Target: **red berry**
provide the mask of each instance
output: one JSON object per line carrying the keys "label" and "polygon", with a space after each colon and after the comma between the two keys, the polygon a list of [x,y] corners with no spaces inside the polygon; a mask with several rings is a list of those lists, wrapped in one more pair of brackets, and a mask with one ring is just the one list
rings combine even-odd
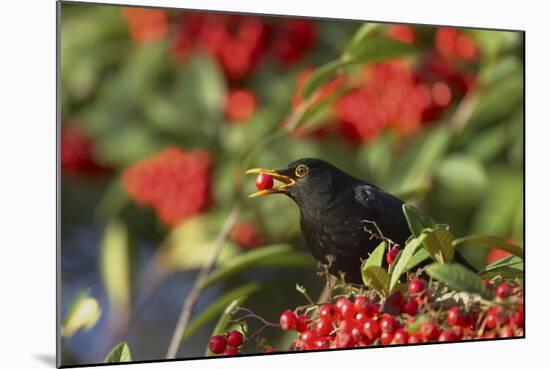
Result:
{"label": "red berry", "polygon": [[260,173],[257,178],[256,181],[256,185],[257,189],[261,191],[262,190],[271,189],[273,186],[273,178],[267,174],[263,173]]}
{"label": "red berry", "polygon": [[394,340],[393,338],[394,343],[399,344],[404,344],[408,343],[409,336],[406,330],[402,328],[400,328],[396,330],[394,334]]}
{"label": "red berry", "polygon": [[217,335],[211,337],[208,343],[209,350],[213,353],[215,354],[219,354],[223,353],[226,348],[227,342],[225,338],[219,335]]}
{"label": "red berry", "polygon": [[347,300],[342,303],[339,310],[340,314],[343,319],[349,319],[354,318],[355,314],[355,308],[354,303],[350,302],[352,301]]}
{"label": "red berry", "polygon": [[232,330],[228,335],[226,340],[228,345],[236,348],[240,346],[243,342],[243,335],[239,332],[235,330]]}
{"label": "red berry", "polygon": [[399,315],[401,312],[404,301],[403,295],[400,291],[396,291],[387,297],[384,306],[385,310],[388,314],[395,315]]}
{"label": "red berry", "polygon": [[332,325],[332,321],[320,319],[316,324],[316,331],[319,336],[329,336],[333,328]]}
{"label": "red berry", "polygon": [[438,339],[439,342],[447,342],[458,341],[459,339],[460,338],[456,336],[454,332],[449,329],[445,329],[447,330],[442,331],[439,336]]}
{"label": "red berry", "polygon": [[339,322],[338,327],[339,332],[343,332],[346,333],[351,334],[352,331],[354,327],[356,327],[357,324],[355,320],[353,319],[344,319]]}
{"label": "red berry", "polygon": [[223,355],[238,355],[239,353],[238,349],[234,347],[230,346],[229,346],[223,351]]}
{"label": "red berry", "polygon": [[391,333],[392,333],[399,328],[399,324],[395,319],[393,316],[384,316],[380,321],[380,328],[382,332]]}
{"label": "red berry", "polygon": [[423,338],[420,332],[416,332],[409,335],[408,342],[406,343],[412,344],[419,343],[423,342]]}
{"label": "red berry", "polygon": [[386,332],[382,332],[382,333],[380,337],[380,341],[382,345],[387,345],[391,344],[394,338],[394,334],[392,333]]}
{"label": "red berry", "polygon": [[335,340],[336,344],[336,348],[344,348],[353,347],[354,342],[352,337],[351,334],[343,332],[339,332],[336,336]]}
{"label": "red berry", "polygon": [[362,326],[369,317],[364,313],[360,313],[362,312],[355,314],[355,318],[356,322]]}
{"label": "red berry", "polygon": [[393,247],[389,249],[386,254],[386,261],[388,265],[392,265],[396,258],[398,253],[399,253],[399,249],[397,247]]}
{"label": "red berry", "polygon": [[285,330],[291,330],[296,328],[297,324],[297,318],[294,312],[290,310],[285,310],[280,316],[280,324],[282,329]]}
{"label": "red berry", "polygon": [[440,330],[436,323],[429,321],[427,321],[422,324],[420,328],[420,332],[424,339],[428,341],[432,341],[437,339],[439,335]]}
{"label": "red berry", "polygon": [[249,119],[255,112],[257,104],[256,97],[253,91],[244,89],[240,90],[233,90],[229,92],[225,105],[225,115],[230,122],[237,123],[242,123]]}
{"label": "red berry", "polygon": [[301,342],[299,341],[295,342],[292,342],[289,346],[288,351],[301,351],[303,350],[303,346]]}
{"label": "red berry", "polygon": [[333,321],[336,317],[336,311],[332,304],[324,304],[319,310],[319,318],[323,320]]}
{"label": "red berry", "polygon": [[503,300],[509,297],[511,293],[511,289],[509,284],[507,282],[503,282],[499,284],[496,289],[496,297]]}
{"label": "red berry", "polygon": [[338,299],[334,305],[335,309],[339,312],[341,308],[341,306],[345,303],[349,301],[347,297],[343,296],[339,298]]}
{"label": "red berry", "polygon": [[413,279],[409,282],[408,287],[408,291],[409,295],[414,296],[423,292],[424,292],[425,288],[425,285],[422,279]]}
{"label": "red berry", "polygon": [[380,326],[376,320],[372,319],[367,319],[363,326],[363,330],[366,336],[370,338],[372,340],[374,340],[380,336]]}
{"label": "red berry", "polygon": [[523,305],[519,305],[521,306],[518,306],[517,311],[513,313],[513,314],[509,319],[509,321],[513,324],[517,325],[518,327],[522,327],[524,322],[524,310]]}
{"label": "red berry", "polygon": [[273,348],[268,348],[264,351],[267,353],[277,352],[277,350]]}
{"label": "red berry", "polygon": [[316,339],[313,346],[314,346],[314,349],[328,349],[330,346],[330,341],[328,338],[324,337],[325,338],[321,337]]}
{"label": "red berry", "polygon": [[307,315],[303,314],[302,314],[297,317],[297,319],[296,330],[301,333],[302,332],[309,328],[308,327],[311,321]]}
{"label": "red berry", "polygon": [[512,327],[508,326],[505,326],[501,328],[498,333],[499,337],[504,338],[513,337],[514,335],[514,330]]}
{"label": "red berry", "polygon": [[405,313],[411,316],[412,316],[416,315],[418,307],[418,303],[413,299],[409,299],[403,304],[401,309],[403,313]]}
{"label": "red berry", "polygon": [[490,329],[492,329],[500,325],[501,323],[500,317],[498,314],[494,313],[488,313],[486,317],[486,327]]}
{"label": "red berry", "polygon": [[300,338],[301,342],[305,345],[306,348],[312,348],[314,345],[315,340],[318,338],[317,333],[312,330],[305,330],[305,331],[301,333]]}
{"label": "red berry", "polygon": [[447,316],[447,320],[449,325],[452,326],[461,326],[461,327],[465,326],[466,320],[466,316],[464,312],[458,307],[454,306],[449,309]]}
{"label": "red berry", "polygon": [[357,342],[358,342],[364,339],[365,337],[365,336],[361,327],[362,326],[357,325],[353,327],[353,328],[351,331],[351,335],[354,341]]}
{"label": "red berry", "polygon": [[369,308],[369,300],[366,296],[362,295],[360,295],[355,297],[354,306],[356,313],[367,313]]}

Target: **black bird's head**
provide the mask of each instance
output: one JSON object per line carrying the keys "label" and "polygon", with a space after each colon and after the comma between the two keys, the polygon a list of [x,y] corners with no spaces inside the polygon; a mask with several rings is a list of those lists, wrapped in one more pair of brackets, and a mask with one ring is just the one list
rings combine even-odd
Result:
{"label": "black bird's head", "polygon": [[348,175],[329,163],[320,159],[312,158],[303,158],[289,164],[286,168],[277,170],[257,168],[248,170],[246,174],[257,174],[264,173],[281,182],[282,185],[253,193],[248,197],[256,197],[279,193],[287,195],[295,201],[300,208],[323,205],[330,197],[330,193],[340,180],[344,178],[351,178]]}

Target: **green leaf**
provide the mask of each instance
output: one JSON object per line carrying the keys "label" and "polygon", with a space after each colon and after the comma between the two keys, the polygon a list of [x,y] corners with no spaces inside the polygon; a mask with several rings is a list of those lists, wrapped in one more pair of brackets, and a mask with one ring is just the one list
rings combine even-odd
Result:
{"label": "green leaf", "polygon": [[363,170],[365,177],[372,178],[374,183],[384,183],[385,179],[390,173],[390,168],[392,159],[391,150],[398,136],[389,130],[380,135],[377,140],[371,143],[367,143],[362,145],[357,154],[358,167]]}
{"label": "green leaf", "polygon": [[104,221],[112,218],[117,216],[120,212],[126,205],[129,201],[129,197],[127,193],[123,188],[121,184],[120,179],[114,179],[106,190],[99,202],[95,210],[95,214],[99,219]]}
{"label": "green leaf", "polygon": [[364,23],[355,33],[351,40],[347,43],[344,54],[347,55],[353,54],[355,51],[367,38],[381,27],[381,24],[377,23]]}
{"label": "green leaf", "polygon": [[126,226],[121,221],[113,220],[106,225],[100,253],[100,270],[103,282],[110,302],[118,309],[123,311],[128,309],[130,304],[130,253],[128,236]]}
{"label": "green leaf", "polygon": [[417,250],[417,251],[412,257],[409,262],[406,266],[405,271],[407,272],[413,269],[417,266],[431,257],[427,250],[425,248],[421,248]]}
{"label": "green leaf", "polygon": [[466,129],[473,135],[477,133],[480,127],[486,126],[492,122],[496,122],[507,119],[516,110],[522,106],[523,98],[523,91],[524,85],[523,76],[521,72],[521,66],[519,66],[515,72],[496,81],[480,96],[479,102],[472,114]]}
{"label": "green leaf", "polygon": [[381,267],[383,262],[384,254],[385,256],[386,243],[383,241],[377,246],[369,256],[363,263],[361,269],[366,268],[372,266],[374,266]]}
{"label": "green leaf", "polygon": [[498,260],[486,266],[480,273],[486,271],[494,270],[503,267],[513,267],[519,270],[523,270],[523,261],[521,258],[511,255],[513,256],[508,256]]}
{"label": "green leaf", "polygon": [[383,267],[375,266],[370,266],[361,269],[362,278],[364,284],[373,288],[381,294],[387,296],[389,291],[389,287],[390,279],[388,274]]}
{"label": "green leaf", "polygon": [[501,238],[495,236],[483,235],[471,235],[464,237],[460,238],[453,241],[453,244],[455,247],[459,245],[468,243],[475,244],[483,246],[490,248],[494,248],[501,249],[507,251],[520,258],[523,258],[523,248],[518,245],[512,244]]}
{"label": "green leaf", "polygon": [[[219,213],[206,213],[192,218],[180,224],[171,230],[157,253],[157,256],[164,266],[171,270],[187,270],[199,267],[204,264],[205,260],[211,253],[215,245],[214,241],[221,225],[220,218],[223,222],[223,217],[227,213],[221,212]],[[229,241],[224,245],[219,258],[219,263],[237,256],[238,247]]]}
{"label": "green leaf", "polygon": [[290,245],[283,244],[279,245],[266,246],[255,250],[251,250],[229,259],[212,272],[204,282],[199,287],[199,289],[203,289],[221,280],[229,277],[243,270],[253,267],[262,265],[263,266],[269,265],[270,259],[292,256],[295,252]]}
{"label": "green leaf", "polygon": [[[245,299],[241,298],[240,299],[236,299],[231,302],[225,309],[222,314],[210,336],[218,335],[223,333],[227,331],[227,327],[229,326],[231,318],[231,314],[234,309]],[[205,356],[212,356],[212,352],[207,348],[205,352]]]}
{"label": "green leaf", "polygon": [[281,267],[306,268],[315,268],[316,264],[315,259],[307,252],[303,252],[291,251],[287,253],[283,253],[279,255],[275,255],[269,259],[259,260],[255,266],[260,267]]}
{"label": "green leaf", "polygon": [[304,99],[309,98],[319,87],[323,86],[331,80],[347,63],[341,60],[335,60],[321,66],[317,69],[308,77],[303,86],[302,91],[302,95]]}
{"label": "green leaf", "polygon": [[131,362],[132,358],[130,349],[127,343],[123,341],[116,345],[112,349],[106,357],[103,363],[112,363]]}
{"label": "green leaf", "polygon": [[411,260],[417,250],[422,244],[426,236],[425,234],[417,238],[412,238],[405,246],[401,253],[400,257],[393,263],[394,267],[391,274],[389,289],[392,292],[399,281],[399,279],[405,271]]}
{"label": "green leaf", "polygon": [[260,285],[256,283],[250,283],[230,291],[221,296],[198,314],[195,317],[188,325],[181,338],[181,342],[187,340],[203,326],[207,323],[215,318],[224,311],[231,302],[238,299],[242,302],[246,298],[260,289]]}
{"label": "green leaf", "polygon": [[490,295],[484,286],[483,281],[480,277],[463,266],[459,264],[445,264],[435,263],[427,266],[427,272],[432,278],[436,279],[445,284],[450,288],[456,291],[462,292],[477,293],[481,295],[485,298],[490,298]]}
{"label": "green leaf", "polygon": [[434,180],[437,198],[440,203],[458,208],[469,207],[477,205],[488,189],[488,178],[483,167],[479,161],[472,157],[457,154],[446,157],[440,164],[434,174]]}
{"label": "green leaf", "polygon": [[422,324],[428,320],[428,316],[424,314],[424,315],[419,316],[415,321],[410,324],[407,325],[406,330],[409,334],[417,332],[420,328]]}
{"label": "green leaf", "polygon": [[413,188],[428,181],[449,148],[451,141],[451,131],[447,125],[441,124],[436,128],[429,132],[415,143],[410,150],[403,155],[396,168],[392,169],[397,173],[389,187],[394,192],[396,192]]}
{"label": "green leaf", "polygon": [[415,47],[409,44],[387,38],[377,37],[373,37],[360,43],[349,53],[344,54],[343,58],[332,61],[318,68],[305,82],[302,91],[302,95],[304,99],[310,98],[316,90],[327,83],[331,79],[344,67],[355,64],[364,64],[399,58],[405,56],[410,55],[417,51]]}
{"label": "green leaf", "polygon": [[490,279],[497,275],[505,279],[509,279],[524,278],[524,263],[522,259],[516,256],[508,256],[492,263],[488,265],[482,270],[478,274],[486,279]]}
{"label": "green leaf", "polygon": [[341,96],[352,90],[353,88],[349,86],[342,86],[337,88],[329,94],[313,104],[307,107],[296,126],[297,127],[301,127],[304,131],[304,133],[308,133],[330,121],[331,120],[326,118],[332,113],[332,104]]}
{"label": "green leaf", "polygon": [[68,338],[74,335],[77,331],[90,329],[94,326],[101,316],[101,309],[99,304],[95,298],[89,296],[89,289],[84,289],[79,292],[72,301],[66,314],[61,329],[61,336],[64,338]]}
{"label": "green leaf", "polygon": [[190,64],[193,78],[194,88],[197,102],[204,112],[210,115],[217,116],[221,115],[226,94],[226,89],[225,78],[216,63],[209,57],[202,55],[193,58]]}
{"label": "green leaf", "polygon": [[415,237],[419,237],[422,233],[423,229],[427,226],[424,222],[420,213],[417,208],[411,205],[407,204],[402,205],[403,212],[407,221],[409,228],[411,232]]}
{"label": "green leaf", "polygon": [[432,189],[431,185],[427,184],[421,184],[414,187],[407,189],[402,189],[396,192],[394,192],[394,195],[404,201],[409,201],[407,200],[412,199],[420,197],[425,195]]}
{"label": "green leaf", "polygon": [[414,54],[418,51],[416,47],[410,44],[401,42],[393,39],[381,37],[371,37],[360,43],[348,54],[350,63],[371,63],[400,58]]}
{"label": "green leaf", "polygon": [[434,229],[425,229],[422,234],[425,236],[423,243],[426,249],[433,258],[440,263],[452,263],[454,256],[453,236],[447,228],[443,227],[438,227]]}

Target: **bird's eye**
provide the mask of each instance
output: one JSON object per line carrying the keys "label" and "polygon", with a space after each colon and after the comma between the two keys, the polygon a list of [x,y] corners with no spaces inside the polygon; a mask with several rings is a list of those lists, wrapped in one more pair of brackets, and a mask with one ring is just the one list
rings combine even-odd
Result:
{"label": "bird's eye", "polygon": [[308,167],[304,165],[300,165],[295,169],[295,173],[297,177],[303,177],[307,175],[308,173]]}

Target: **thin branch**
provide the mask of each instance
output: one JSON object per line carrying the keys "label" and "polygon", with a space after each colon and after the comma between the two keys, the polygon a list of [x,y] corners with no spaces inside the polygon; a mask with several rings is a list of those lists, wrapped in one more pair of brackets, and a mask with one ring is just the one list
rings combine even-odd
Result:
{"label": "thin branch", "polygon": [[167,359],[174,359],[179,348],[181,339],[187,326],[194,306],[200,295],[200,290],[199,286],[204,282],[213,268],[232,228],[236,222],[240,212],[240,207],[238,203],[234,205],[214,243],[214,249],[209,257],[202,266],[191,290],[185,300],[175,329],[166,356]]}
{"label": "thin branch", "polygon": [[256,314],[252,311],[246,308],[242,307],[237,307],[233,314],[234,315],[241,311],[245,312],[246,314],[231,320],[231,322],[235,322],[234,323],[245,320],[248,318],[253,318],[258,320],[262,322],[265,326],[274,327],[279,327],[280,325],[276,323],[273,323],[268,321],[262,317]]}

